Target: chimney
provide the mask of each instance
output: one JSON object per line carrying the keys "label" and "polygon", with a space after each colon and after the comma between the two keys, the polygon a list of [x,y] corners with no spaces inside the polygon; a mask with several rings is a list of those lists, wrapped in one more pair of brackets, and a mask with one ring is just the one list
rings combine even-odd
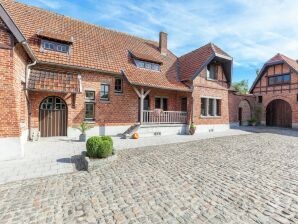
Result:
{"label": "chimney", "polygon": [[167,33],[163,32],[160,32],[159,35],[159,49],[162,55],[166,55],[167,53]]}

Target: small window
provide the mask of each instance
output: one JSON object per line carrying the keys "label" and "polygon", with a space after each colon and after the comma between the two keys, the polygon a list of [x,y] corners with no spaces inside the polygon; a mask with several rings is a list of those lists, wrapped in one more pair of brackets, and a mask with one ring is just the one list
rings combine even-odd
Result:
{"label": "small window", "polygon": [[277,85],[290,83],[291,79],[291,75],[289,74],[283,74],[281,75],[273,76],[268,78],[268,85]]}
{"label": "small window", "polygon": [[203,116],[207,116],[207,98],[201,98],[201,115]]}
{"label": "small window", "polygon": [[155,100],[155,109],[162,109],[163,111],[167,111],[168,109],[168,99],[164,97],[156,97]]}
{"label": "small window", "polygon": [[95,101],[95,92],[93,91],[85,91],[85,100],[88,101]]}
{"label": "small window", "polygon": [[207,67],[207,79],[211,79],[213,80],[217,79],[216,70],[215,65],[213,64],[209,64]]}
{"label": "small window", "polygon": [[94,103],[92,103],[86,102],[85,105],[85,119],[88,120],[94,120],[95,116]]}
{"label": "small window", "polygon": [[101,84],[100,95],[100,99],[103,101],[109,101],[109,93],[110,85],[108,84]]}
{"label": "small window", "polygon": [[296,100],[298,103],[298,92],[296,95]]}
{"label": "small window", "polygon": [[160,64],[152,62],[137,60],[139,59],[134,59],[135,63],[138,68],[143,68],[156,71],[160,71]]}
{"label": "small window", "polygon": [[181,111],[187,111],[187,97],[182,97],[181,100]]}
{"label": "small window", "polygon": [[63,53],[69,53],[69,45],[65,44],[52,41],[46,40],[42,40],[42,48],[46,50],[48,50],[55,51]]}
{"label": "small window", "polygon": [[95,92],[93,91],[85,91],[85,120],[94,120],[95,116]]}
{"label": "small window", "polygon": [[115,78],[115,93],[122,93],[123,91],[123,83],[122,78]]}
{"label": "small window", "polygon": [[262,96],[258,96],[258,103],[262,103],[263,99]]}

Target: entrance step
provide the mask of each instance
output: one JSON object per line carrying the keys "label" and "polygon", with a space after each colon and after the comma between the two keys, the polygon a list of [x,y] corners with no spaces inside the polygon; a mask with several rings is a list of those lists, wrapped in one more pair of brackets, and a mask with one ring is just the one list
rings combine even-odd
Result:
{"label": "entrance step", "polygon": [[133,125],[126,130],[122,135],[122,138],[129,138],[136,132],[137,132],[140,127],[140,124],[135,124]]}
{"label": "entrance step", "polygon": [[187,125],[185,124],[157,124],[155,125],[141,125],[138,130],[139,137],[148,137],[157,136],[176,135],[182,135],[187,133]]}

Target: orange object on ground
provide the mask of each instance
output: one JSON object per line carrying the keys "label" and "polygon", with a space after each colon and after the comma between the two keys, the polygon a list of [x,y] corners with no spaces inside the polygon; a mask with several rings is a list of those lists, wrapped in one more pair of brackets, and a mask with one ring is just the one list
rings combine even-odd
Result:
{"label": "orange object on ground", "polygon": [[139,134],[138,133],[134,133],[133,135],[133,139],[138,139],[139,138]]}

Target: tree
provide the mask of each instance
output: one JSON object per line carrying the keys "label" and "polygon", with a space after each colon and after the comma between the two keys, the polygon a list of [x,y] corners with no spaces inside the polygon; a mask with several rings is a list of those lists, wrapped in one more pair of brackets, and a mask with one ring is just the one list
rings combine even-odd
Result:
{"label": "tree", "polygon": [[243,81],[233,83],[232,85],[239,93],[243,94],[247,94],[248,92],[248,80],[241,80]]}

